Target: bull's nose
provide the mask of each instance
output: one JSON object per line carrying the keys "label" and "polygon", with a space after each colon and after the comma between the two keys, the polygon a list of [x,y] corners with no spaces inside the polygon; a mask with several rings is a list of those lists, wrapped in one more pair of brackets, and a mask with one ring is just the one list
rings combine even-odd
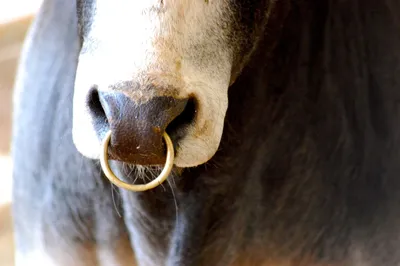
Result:
{"label": "bull's nose", "polygon": [[163,133],[169,124],[183,112],[188,101],[187,99],[178,99],[171,97],[155,97],[143,103],[139,103],[134,101],[121,92],[102,92],[92,91],[87,102],[96,127],[99,137],[103,137],[107,129],[112,131],[109,149],[109,158],[133,164],[149,165],[164,164],[166,152],[163,140]]}

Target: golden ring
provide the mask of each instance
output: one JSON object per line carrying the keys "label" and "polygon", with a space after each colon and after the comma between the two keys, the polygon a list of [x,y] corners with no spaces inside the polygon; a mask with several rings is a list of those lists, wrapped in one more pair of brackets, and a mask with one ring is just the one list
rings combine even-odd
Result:
{"label": "golden ring", "polygon": [[166,162],[162,171],[158,177],[152,181],[148,183],[144,184],[129,184],[121,180],[114,174],[109,165],[108,160],[108,148],[111,137],[111,131],[108,131],[105,137],[102,142],[102,151],[100,157],[100,162],[104,173],[111,183],[121,188],[137,192],[152,189],[162,184],[166,180],[170,173],[173,167],[174,155],[174,148],[171,140],[168,134],[164,131],[163,138],[165,139],[167,150]]}

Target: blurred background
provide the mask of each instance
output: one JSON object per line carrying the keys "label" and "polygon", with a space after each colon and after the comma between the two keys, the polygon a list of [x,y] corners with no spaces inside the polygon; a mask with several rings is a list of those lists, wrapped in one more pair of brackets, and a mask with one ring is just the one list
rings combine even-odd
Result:
{"label": "blurred background", "polygon": [[12,218],[10,213],[12,180],[11,178],[12,164],[10,157],[11,126],[12,104],[12,92],[15,75],[21,49],[26,33],[36,12],[40,6],[42,0],[0,0],[0,266],[14,266],[13,249]]}

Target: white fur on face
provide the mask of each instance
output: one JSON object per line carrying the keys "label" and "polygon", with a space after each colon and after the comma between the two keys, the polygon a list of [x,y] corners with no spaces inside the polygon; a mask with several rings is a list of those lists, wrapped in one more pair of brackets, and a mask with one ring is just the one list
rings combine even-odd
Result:
{"label": "white fur on face", "polygon": [[[228,104],[227,95],[231,74],[232,62],[232,52],[227,38],[231,16],[228,0],[134,0],[101,0],[96,3],[91,26],[84,41],[78,65],[74,99],[74,114],[73,135],[75,144],[81,153],[91,158],[98,158],[100,150],[100,143],[94,129],[85,101],[89,89],[95,84],[102,92],[121,82],[131,81],[141,85],[130,90],[125,88],[124,93],[137,102],[144,102],[154,96],[195,97],[198,102],[195,119],[184,138],[180,140],[176,154],[175,164],[180,167],[189,167],[201,164],[209,160],[218,149],[223,129],[224,120]],[[154,90],[147,89],[149,84],[156,85]]]}

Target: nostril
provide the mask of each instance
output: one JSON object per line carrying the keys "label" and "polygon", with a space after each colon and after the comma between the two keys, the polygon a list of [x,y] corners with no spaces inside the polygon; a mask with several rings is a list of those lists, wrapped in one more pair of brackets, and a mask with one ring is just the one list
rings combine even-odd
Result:
{"label": "nostril", "polygon": [[96,87],[94,87],[90,89],[87,99],[87,104],[94,123],[95,128],[99,135],[100,135],[105,132],[109,129],[109,124],[108,119],[100,99],[99,93]]}
{"label": "nostril", "polygon": [[185,135],[187,126],[188,126],[192,123],[195,118],[196,114],[196,99],[192,97],[188,100],[184,109],[182,113],[177,116],[168,126],[166,130],[170,136],[171,135],[174,139],[175,141],[180,139],[181,138]]}

